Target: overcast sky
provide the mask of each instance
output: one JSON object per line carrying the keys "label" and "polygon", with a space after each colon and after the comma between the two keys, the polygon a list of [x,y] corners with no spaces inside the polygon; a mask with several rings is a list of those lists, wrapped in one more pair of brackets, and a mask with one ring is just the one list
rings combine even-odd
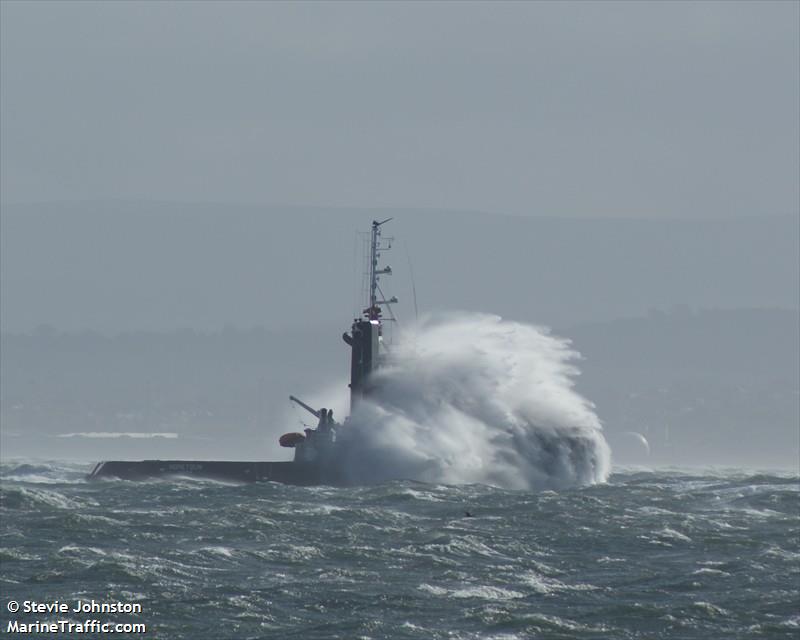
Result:
{"label": "overcast sky", "polygon": [[729,216],[791,214],[798,212],[800,55],[799,2],[445,3],[359,3],[67,2],[2,2],[2,196],[4,203],[107,198],[342,206],[428,207],[553,216]]}

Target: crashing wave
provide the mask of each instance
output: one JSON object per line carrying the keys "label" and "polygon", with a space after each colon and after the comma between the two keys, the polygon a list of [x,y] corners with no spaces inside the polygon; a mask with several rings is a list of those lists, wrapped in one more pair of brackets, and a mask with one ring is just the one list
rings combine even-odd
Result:
{"label": "crashing wave", "polygon": [[566,339],[555,337],[542,328],[506,320],[487,314],[454,314],[425,319],[404,333],[390,348],[382,366],[372,377],[369,399],[360,401],[342,434],[348,441],[345,465],[355,482],[371,482],[397,478],[446,483],[480,483],[514,489],[549,489],[603,482],[610,472],[610,453],[592,404],[573,389],[573,377],[579,372],[573,363],[579,357]]}

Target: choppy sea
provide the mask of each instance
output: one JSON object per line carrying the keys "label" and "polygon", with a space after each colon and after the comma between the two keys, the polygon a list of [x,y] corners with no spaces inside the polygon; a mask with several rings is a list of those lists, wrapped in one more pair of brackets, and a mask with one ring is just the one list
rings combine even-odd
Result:
{"label": "choppy sea", "polygon": [[[615,472],[605,484],[554,492],[508,491],[480,485],[448,486],[399,481],[365,488],[298,488],[271,483],[240,485],[189,479],[135,483],[124,481],[85,482],[89,465],[16,461],[0,465],[0,623],[5,634],[10,622],[96,619],[100,621],[146,623],[146,638],[303,638],[407,638],[411,639],[502,638],[800,638],[800,482],[796,473],[713,470],[629,470]],[[10,602],[119,602],[141,604],[142,613],[46,614],[7,611]],[[101,634],[32,635],[27,637],[109,637]]]}

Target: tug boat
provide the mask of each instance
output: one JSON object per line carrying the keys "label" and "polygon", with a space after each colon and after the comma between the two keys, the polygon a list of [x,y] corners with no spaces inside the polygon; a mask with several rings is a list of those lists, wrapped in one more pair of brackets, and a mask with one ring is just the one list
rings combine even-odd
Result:
{"label": "tug boat", "polygon": [[[354,483],[348,469],[347,443],[349,417],[342,424],[335,421],[332,410],[325,408],[316,409],[292,395],[290,400],[313,415],[318,421],[316,428],[306,428],[304,433],[290,432],[279,437],[280,446],[294,449],[294,458],[290,461],[211,461],[177,460],[103,461],[96,464],[88,477],[91,481],[108,478],[139,480],[170,476],[190,476],[241,482],[268,481],[307,486],[320,485],[342,486]],[[373,221],[371,225],[367,273],[368,277],[367,306],[342,337],[351,350],[350,385],[350,403],[351,413],[361,400],[369,395],[369,378],[381,365],[384,348],[382,310],[397,302],[397,298],[385,299],[379,285],[380,276],[392,274],[390,266],[378,267],[381,254],[391,248],[391,238],[381,240],[382,227],[393,218],[388,218],[382,221]]]}

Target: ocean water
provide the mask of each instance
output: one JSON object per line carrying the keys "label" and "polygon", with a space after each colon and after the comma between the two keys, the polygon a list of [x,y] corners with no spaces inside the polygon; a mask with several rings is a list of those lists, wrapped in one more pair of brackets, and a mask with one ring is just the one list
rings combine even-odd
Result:
{"label": "ocean water", "polygon": [[[300,488],[268,483],[242,485],[187,479],[135,483],[124,481],[85,482],[88,466],[71,463],[2,463],[0,486],[0,623],[5,634],[10,621],[22,622],[96,619],[101,622],[146,623],[148,638],[420,638],[796,638],[800,636],[800,485],[796,474],[727,471],[631,470],[614,472],[605,484],[555,491],[504,490],[478,484],[454,486],[395,481],[363,488]],[[138,603],[142,613],[9,613],[9,601],[70,604],[80,601]],[[80,635],[49,634],[33,637],[109,637],[92,633]]]}

